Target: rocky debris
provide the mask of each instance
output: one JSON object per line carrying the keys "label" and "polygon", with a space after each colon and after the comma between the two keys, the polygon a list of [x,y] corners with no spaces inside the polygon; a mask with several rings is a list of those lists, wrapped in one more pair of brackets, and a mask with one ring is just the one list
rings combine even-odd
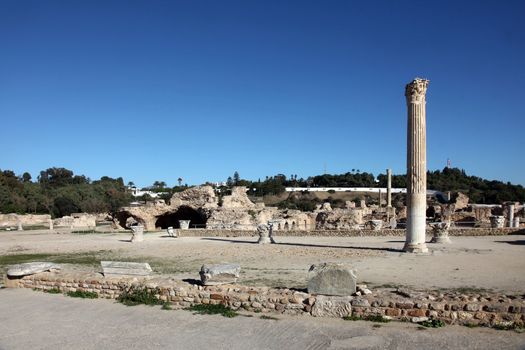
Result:
{"label": "rocky debris", "polygon": [[352,229],[358,226],[363,224],[363,209],[334,209],[331,211],[325,211],[319,212],[316,218],[316,229]]}
{"label": "rocky debris", "polygon": [[349,296],[356,293],[356,274],[347,264],[339,263],[322,263],[320,264],[311,266],[308,272],[308,293],[314,294],[344,296]]}
{"label": "rocky debris", "polygon": [[383,221],[381,220],[371,220],[370,219],[369,224],[372,230],[377,231],[381,230],[383,225]]}
{"label": "rocky debris", "polygon": [[12,213],[13,214],[0,214],[0,227],[17,227],[19,222],[24,226],[43,225],[48,226],[51,216],[47,214],[44,215],[30,214],[21,215]]}
{"label": "rocky debris", "polygon": [[322,204],[319,210],[326,211],[332,211],[332,208],[330,203],[328,202],[326,202]]}
{"label": "rocky debris", "polygon": [[24,263],[20,264],[12,265],[8,268],[7,276],[12,277],[17,277],[29,275],[52,270],[56,270],[61,269],[60,265],[54,263],[46,262],[30,262],[28,263]]}
{"label": "rocky debris", "polygon": [[78,228],[95,227],[96,223],[97,215],[93,214],[81,213],[76,214],[72,214],[71,216],[65,216],[58,218],[53,221],[53,226],[58,227]]}
{"label": "rocky debris", "polygon": [[206,228],[211,229],[228,229],[251,230],[256,230],[256,225],[254,217],[248,211],[238,208],[230,209],[226,209],[220,208],[212,211],[210,216],[207,221]]}
{"label": "rocky debris", "polygon": [[272,226],[270,225],[260,224],[257,226],[257,230],[259,237],[258,243],[260,244],[264,244],[275,243],[275,242],[272,236]]}
{"label": "rocky debris", "polygon": [[180,229],[189,229],[191,220],[178,220]]}
{"label": "rocky debris", "polygon": [[457,192],[457,194],[454,203],[454,209],[457,211],[462,210],[468,207],[469,199],[470,198],[461,192]]}
{"label": "rocky debris", "polygon": [[503,216],[491,216],[490,219],[492,228],[503,228],[505,223],[505,217]]}
{"label": "rocky debris", "polygon": [[359,284],[355,286],[357,287],[356,288],[357,292],[354,294],[359,295],[367,295],[372,294],[372,291],[369,289],[368,289],[366,284]]}
{"label": "rocky debris", "polygon": [[232,195],[224,196],[222,202],[222,208],[245,208],[247,209],[255,207],[255,203],[251,202],[246,193],[247,192],[247,188],[243,186],[232,187]]}
{"label": "rocky debris", "polygon": [[340,318],[351,315],[352,311],[351,300],[352,302],[352,297],[348,296],[330,296],[318,295],[316,299],[311,311],[312,316],[319,317],[336,317]]}
{"label": "rocky debris", "polygon": [[131,226],[132,233],[131,242],[141,242],[144,240],[143,235],[144,230],[144,226],[140,225],[135,225],[137,226]]}
{"label": "rocky debris", "polygon": [[204,265],[201,267],[200,274],[201,281],[203,285],[213,285],[228,284],[235,283],[239,277],[240,271],[241,268],[239,264],[216,264],[214,265]]}
{"label": "rocky debris", "polygon": [[172,197],[170,201],[170,207],[175,208],[179,207],[183,205],[194,209],[203,208],[218,208],[218,199],[216,196],[214,189],[210,186],[196,186],[188,189],[182,192],[175,193]]}

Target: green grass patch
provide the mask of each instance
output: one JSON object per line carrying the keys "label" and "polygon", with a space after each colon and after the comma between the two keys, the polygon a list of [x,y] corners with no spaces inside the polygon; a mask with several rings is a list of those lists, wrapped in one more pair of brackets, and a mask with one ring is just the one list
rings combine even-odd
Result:
{"label": "green grass patch", "polygon": [[78,298],[90,299],[94,299],[98,298],[98,294],[94,292],[82,291],[78,290],[76,291],[70,291],[65,294],[68,296]]}
{"label": "green grass patch", "polygon": [[364,316],[350,315],[351,316],[347,316],[343,317],[344,320],[351,321],[366,321],[375,322],[386,323],[390,322],[390,319],[388,319],[380,315],[368,315]]}
{"label": "green grass patch", "polygon": [[172,307],[170,303],[168,302],[164,302],[162,305],[161,309],[164,310],[172,310]]}
{"label": "green grass patch", "polygon": [[211,315],[218,314],[230,318],[238,316],[238,313],[226,306],[221,304],[216,305],[206,304],[200,304],[187,307],[186,310],[191,311],[197,314],[206,314]]}
{"label": "green grass patch", "polygon": [[73,234],[92,234],[99,233],[95,230],[91,229],[92,230],[76,230],[70,232]]}
{"label": "green grass patch", "polygon": [[437,319],[431,319],[429,320],[420,322],[419,324],[424,327],[431,328],[440,328],[445,326],[446,325],[444,321]]}
{"label": "green grass patch", "polygon": [[469,328],[475,328],[479,327],[479,324],[473,323],[468,323],[463,325],[466,327]]}
{"label": "green grass patch", "polygon": [[280,319],[272,316],[266,315],[262,315],[258,318],[268,320],[278,320]]}
{"label": "green grass patch", "polygon": [[45,290],[46,293],[53,294],[59,294],[61,293],[60,289],[59,289],[55,287],[48,290]]}
{"label": "green grass patch", "polygon": [[153,290],[149,289],[144,286],[132,286],[123,292],[117,299],[117,301],[127,306],[135,306],[141,304],[153,306],[162,304],[162,301],[155,296],[160,292],[157,290]]}

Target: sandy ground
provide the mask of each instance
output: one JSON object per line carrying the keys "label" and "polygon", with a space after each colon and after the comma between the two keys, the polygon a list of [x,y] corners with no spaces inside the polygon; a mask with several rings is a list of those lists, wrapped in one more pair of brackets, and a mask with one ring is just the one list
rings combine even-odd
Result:
{"label": "sandy ground", "polygon": [[437,349],[525,349],[525,334],[484,328],[471,329],[459,326],[448,326],[438,329],[423,329],[414,324],[395,322],[384,324],[375,324],[371,322],[307,317],[277,316],[278,320],[265,320],[260,318],[261,314],[246,314],[234,318],[194,315],[190,311],[179,310],[164,311],[157,307],[139,306],[127,307],[108,300],[95,300],[77,299],[27,290],[0,289],[0,349],[181,349],[329,349]]}
{"label": "sandy ground", "polygon": [[356,268],[359,280],[372,286],[397,285],[434,289],[464,288],[489,289],[508,292],[523,293],[525,286],[525,235],[473,237],[452,237],[453,244],[429,244],[430,253],[422,255],[407,254],[400,251],[403,245],[402,237],[278,237],[276,245],[257,245],[256,238],[196,237],[170,238],[163,233],[147,233],[143,243],[129,243],[129,234],[54,234],[47,231],[27,231],[23,232],[0,232],[0,256],[38,253],[57,254],[90,254],[101,259],[148,261],[156,271],[179,278],[198,278],[198,272],[202,263],[236,262],[242,265],[241,279],[243,284],[295,287],[303,288],[306,283],[306,272],[311,264],[328,261],[349,263]]}

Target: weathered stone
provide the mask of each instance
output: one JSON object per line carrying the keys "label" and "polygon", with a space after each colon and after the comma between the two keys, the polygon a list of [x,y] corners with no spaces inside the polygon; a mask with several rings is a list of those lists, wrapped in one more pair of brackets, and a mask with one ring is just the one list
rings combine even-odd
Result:
{"label": "weathered stone", "polygon": [[383,225],[383,221],[381,220],[370,220],[369,222],[372,230],[377,231],[381,230]]}
{"label": "weathered stone", "polygon": [[450,222],[437,222],[435,223],[431,223],[430,225],[432,228],[432,232],[433,236],[430,242],[431,243],[451,243],[451,241],[448,234],[451,224]]}
{"label": "weathered stone", "polygon": [[312,294],[335,295],[345,296],[354,294],[356,291],[356,274],[348,265],[339,263],[323,263],[316,265],[312,265],[309,270],[308,275],[308,292]]}
{"label": "weathered stone", "polygon": [[38,273],[55,269],[61,269],[60,265],[54,263],[46,262],[30,262],[28,263],[24,263],[15,265],[11,265],[8,269],[7,276],[13,277],[17,277],[35,274]]}
{"label": "weathered stone", "polygon": [[140,225],[134,225],[136,226],[131,226],[132,233],[131,242],[141,242],[144,240],[143,235],[144,230],[144,226]]}
{"label": "weathered stone", "polygon": [[101,261],[101,265],[103,273],[105,277],[111,276],[130,275],[146,276],[152,274],[152,269],[148,263],[125,262],[111,261]]}
{"label": "weathered stone", "polygon": [[491,216],[490,219],[491,227],[494,228],[503,228],[504,226],[505,221],[505,217],[503,216]]}
{"label": "weathered stone", "polygon": [[178,231],[172,227],[168,227],[167,230],[167,232],[168,236],[176,238],[178,237]]}
{"label": "weathered stone", "polygon": [[190,221],[192,220],[178,220],[180,229],[185,229],[183,230],[189,229]]}
{"label": "weathered stone", "polygon": [[237,264],[217,264],[213,265],[202,265],[200,272],[200,276],[202,284],[207,285],[219,285],[224,284],[235,283],[239,277],[241,267]]}
{"label": "weathered stone", "polygon": [[312,316],[319,317],[337,317],[339,318],[351,315],[352,309],[351,302],[352,298],[347,296],[330,296],[318,295],[311,311]]}
{"label": "weathered stone", "polygon": [[272,230],[273,224],[270,223],[269,225],[261,224],[257,226],[257,231],[259,235],[259,238],[258,243],[260,244],[264,244],[275,243],[275,242],[272,236]]}

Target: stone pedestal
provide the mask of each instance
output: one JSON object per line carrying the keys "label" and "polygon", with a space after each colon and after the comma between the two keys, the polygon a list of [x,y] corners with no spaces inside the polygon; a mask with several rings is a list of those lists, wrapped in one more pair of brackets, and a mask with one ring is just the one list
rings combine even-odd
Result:
{"label": "stone pedestal", "polygon": [[430,242],[431,243],[451,243],[451,241],[448,234],[449,229],[451,225],[450,222],[436,222],[429,225],[432,227],[432,232],[433,236]]}
{"label": "stone pedestal", "polygon": [[49,230],[53,230],[54,228],[53,224],[53,220],[51,218],[49,221]]}
{"label": "stone pedestal", "polygon": [[180,229],[189,229],[190,221],[192,220],[179,220],[179,225]]}
{"label": "stone pedestal", "polygon": [[167,230],[168,236],[176,238],[178,237],[178,233],[177,230],[172,227],[168,227]]}
{"label": "stone pedestal", "polygon": [[383,225],[383,221],[381,220],[370,220],[370,225],[372,230],[377,231],[381,230]]}
{"label": "stone pedestal", "polygon": [[19,231],[23,231],[23,227],[21,222],[19,221],[18,220],[17,226],[17,230]]}
{"label": "stone pedestal", "polygon": [[504,226],[505,220],[504,216],[491,216],[490,219],[491,224],[491,228],[503,228]]}
{"label": "stone pedestal", "polygon": [[518,217],[514,217],[513,224],[513,226],[511,227],[515,228],[519,228],[520,226],[520,218]]}
{"label": "stone pedestal", "polygon": [[135,243],[136,242],[141,242],[144,240],[143,236],[144,230],[144,226],[140,225],[136,225],[138,226],[131,226],[132,233],[131,242]]}
{"label": "stone pedestal", "polygon": [[258,243],[261,244],[268,244],[275,243],[272,236],[272,231],[273,225],[269,224],[268,225],[262,224],[261,224],[257,226],[257,231],[259,235],[259,238]]}
{"label": "stone pedestal", "polygon": [[426,169],[426,101],[425,96],[428,84],[428,80],[416,78],[410,83],[406,85],[405,93],[408,110],[407,149],[407,218],[406,241],[403,250],[407,252],[422,253],[429,252],[425,242],[426,216]]}

